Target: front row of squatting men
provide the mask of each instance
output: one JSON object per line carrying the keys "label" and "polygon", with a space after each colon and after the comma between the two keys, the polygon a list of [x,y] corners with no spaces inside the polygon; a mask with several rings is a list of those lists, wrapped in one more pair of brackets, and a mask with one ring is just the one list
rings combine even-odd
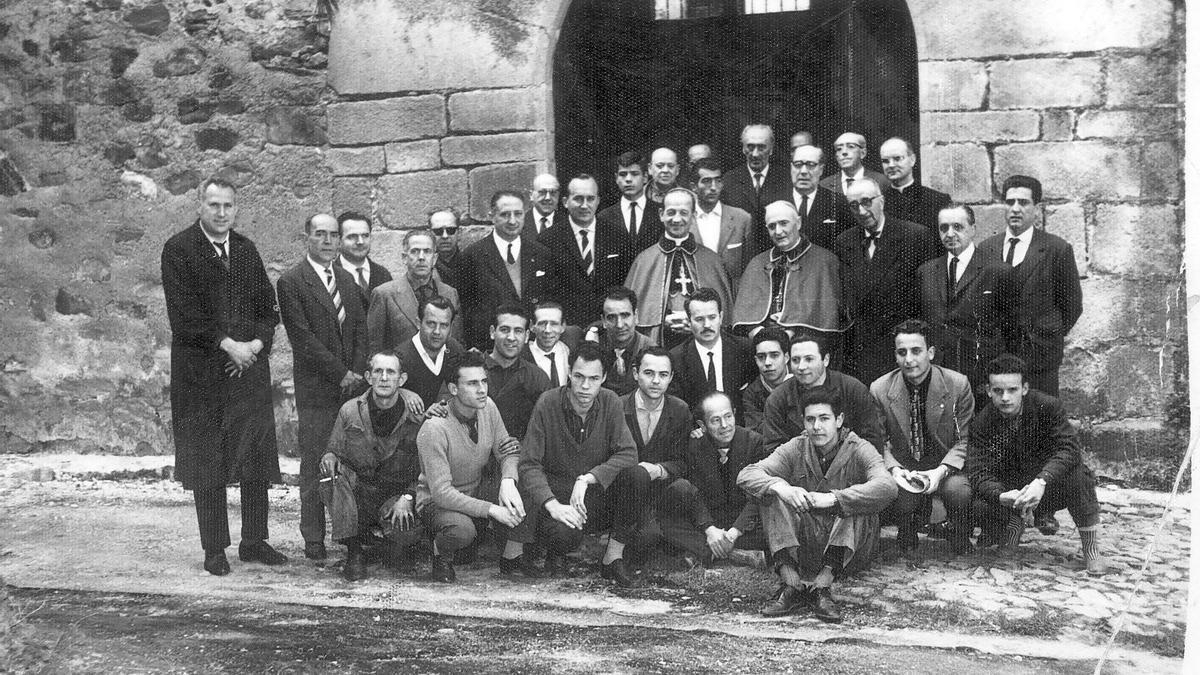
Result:
{"label": "front row of squatting men", "polygon": [[[1054,528],[1053,509],[1067,506],[1079,525],[1090,572],[1104,571],[1095,544],[1094,490],[1063,412],[1022,388],[1056,391],[1063,336],[1079,315],[1078,281],[1069,245],[1039,229],[1041,185],[1026,176],[1004,182],[1008,230],[976,246],[971,208],[952,204],[936,210],[944,255],[927,229],[896,217],[888,205],[913,188],[911,146],[892,138],[881,151],[891,185],[886,199],[874,177],[862,180],[860,137],[838,138],[841,179],[829,189],[820,186],[824,154],[809,141],[793,148],[790,193],[771,200],[771,130],[752,125],[742,135],[747,164],[728,175],[731,197],[755,199],[743,210],[722,201],[724,171],[711,159],[692,162],[694,192],[670,186],[656,160],[656,187],[647,195],[644,165],[636,155],[618,157],[615,174],[623,200],[599,211],[596,180],[577,176],[559,201],[554,177],[538,176],[527,212],[523,194],[502,190],[492,198],[493,233],[458,253],[454,213],[431,214],[429,229],[405,234],[403,279],[369,258],[370,219],[354,214],[312,217],[306,224],[306,258],[278,281],[278,305],[293,348],[301,447],[301,528],[307,557],[324,558],[324,503],[331,511],[335,539],[348,545],[347,577],[364,575],[362,548],[373,526],[404,540],[420,528],[433,538],[435,577],[452,580],[454,561],[470,559],[475,536],[490,519],[509,528],[501,569],[536,575],[522,544],[541,541],[551,570],[560,570],[581,529],[613,529],[602,563],[605,577],[633,584],[622,550],[654,519],[667,539],[700,560],[765,537],[786,587],[775,605],[811,604],[820,615],[834,615],[826,581],[843,573],[862,544],[838,543],[842,562],[811,571],[792,544],[774,545],[763,511],[782,485],[740,484],[741,464],[760,466],[755,431],[776,451],[798,438],[821,439],[804,400],[825,391],[833,420],[873,447],[895,482],[942,496],[951,520],[947,532],[955,551],[968,549],[975,516],[985,517],[984,542],[1015,542],[1026,510],[1043,532]],[[227,574],[224,484],[238,480],[244,489],[242,559],[276,564],[286,560],[266,543],[264,486],[277,478],[267,359],[277,318],[260,260],[250,241],[231,231],[237,205],[234,187],[215,179],[202,185],[198,222],[164,246],[163,275],[173,333],[174,420],[181,479],[196,492],[206,570]],[[912,551],[929,505],[914,497],[836,501],[835,514],[884,501],[885,518],[900,524],[899,549]],[[972,420],[965,400],[1000,415],[983,439],[976,495],[996,508],[971,507],[972,456],[961,440]],[[786,502],[825,514],[833,454],[814,449],[825,482]],[[1053,436],[1044,457],[1023,449],[1016,458],[992,457],[1021,434]],[[702,422],[705,459],[673,431],[690,408]],[[1016,416],[1006,415],[994,396],[998,375],[1015,379]],[[986,364],[1006,350],[1028,357],[994,374]],[[602,411],[621,423],[601,428],[603,446],[589,445]],[[546,390],[557,394],[555,414],[545,412]],[[492,350],[480,363],[463,345]],[[933,324],[894,332],[919,316]],[[426,450],[426,441],[437,431],[441,450]]]}

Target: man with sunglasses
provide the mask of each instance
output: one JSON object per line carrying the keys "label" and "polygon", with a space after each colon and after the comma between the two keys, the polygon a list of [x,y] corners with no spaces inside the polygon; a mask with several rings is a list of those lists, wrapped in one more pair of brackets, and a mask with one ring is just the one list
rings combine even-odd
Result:
{"label": "man with sunglasses", "polygon": [[435,237],[435,251],[437,256],[435,267],[436,276],[444,283],[457,289],[459,287],[457,270],[459,249],[458,240],[460,217],[458,213],[452,209],[443,209],[430,214],[428,220],[429,230]]}

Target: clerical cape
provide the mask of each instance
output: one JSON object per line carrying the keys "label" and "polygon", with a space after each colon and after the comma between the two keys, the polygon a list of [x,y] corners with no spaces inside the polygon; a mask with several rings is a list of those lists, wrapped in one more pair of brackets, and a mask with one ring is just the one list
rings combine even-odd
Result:
{"label": "clerical cape", "polygon": [[[840,331],[846,328],[842,319],[842,295],[839,260],[833,253],[821,247],[809,243],[799,256],[780,255],[773,247],[757,255],[748,264],[739,283],[737,302],[733,307],[732,325],[736,328],[741,325],[752,327],[768,323],[770,318],[786,330],[804,328],[820,331]],[[786,275],[777,293],[773,293],[772,272]]]}
{"label": "clerical cape", "polygon": [[732,290],[719,255],[699,245],[691,234],[678,245],[664,236],[658,244],[643,251],[636,257],[626,278],[625,285],[634,291],[638,297],[637,324],[639,329],[650,329],[653,337],[663,325],[665,315],[684,310],[684,302],[699,287],[712,287],[721,299],[723,312],[727,312],[732,305]]}

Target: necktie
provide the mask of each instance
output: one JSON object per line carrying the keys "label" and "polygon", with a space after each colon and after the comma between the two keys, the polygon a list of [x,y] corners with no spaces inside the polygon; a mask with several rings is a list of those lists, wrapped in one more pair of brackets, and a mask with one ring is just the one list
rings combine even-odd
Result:
{"label": "necktie", "polygon": [[614,349],[615,357],[614,362],[616,373],[621,376],[626,375],[626,365],[623,356],[624,349]]}
{"label": "necktie", "polygon": [[214,243],[215,246],[222,264],[228,272],[229,266],[229,260],[224,243]]}
{"label": "necktie", "polygon": [[548,216],[543,216],[540,218],[540,222],[539,233],[540,233],[546,229],[548,221]]}
{"label": "necktie", "polygon": [[591,249],[589,244],[588,233],[588,229],[581,229],[579,234],[580,238],[581,253],[585,269],[588,276],[592,275],[594,271],[594,263]]}
{"label": "necktie", "polygon": [[809,194],[803,194],[799,209],[800,227],[802,232],[807,232],[807,216],[809,200]]}
{"label": "necktie", "polygon": [[919,389],[914,388],[910,394],[910,442],[911,454],[914,461],[920,461],[923,453],[923,444],[922,419],[920,393]]}
{"label": "necktie", "polygon": [[876,244],[879,234],[878,232],[866,232],[863,242],[865,248],[867,260],[869,261],[873,260],[873,256],[876,249]]}
{"label": "necktie", "polygon": [[847,192],[849,188],[854,181],[854,177],[849,177],[845,178],[845,184],[844,191]]}
{"label": "necktie", "polygon": [[947,297],[950,299],[954,299],[957,276],[958,256],[952,256],[949,263],[949,269],[947,281]]}
{"label": "necktie", "polygon": [[346,315],[333,272],[331,267],[326,267],[325,272],[327,289],[332,297],[332,300],[337,317],[339,328],[343,325]]}
{"label": "necktie", "polygon": [[636,237],[638,232],[637,211],[637,203],[631,201],[629,211],[629,229],[631,236]]}
{"label": "necktie", "polygon": [[1014,266],[1015,247],[1019,242],[1019,238],[1014,237],[1009,239],[1009,243],[1010,245],[1004,261],[1010,266]]}
{"label": "necktie", "polygon": [[754,180],[754,187],[757,193],[761,190],[762,180],[763,177],[761,172],[755,172],[753,176]]}
{"label": "necktie", "polygon": [[516,261],[513,254],[513,245],[511,242],[508,244],[507,255],[506,260],[509,265],[515,264]]}
{"label": "necktie", "polygon": [[715,367],[715,359],[713,351],[708,351],[707,354],[709,360],[706,374],[710,389],[715,390],[717,389],[717,383]]}
{"label": "necktie", "polygon": [[365,291],[368,290],[368,282],[365,277],[364,268],[363,266],[357,266],[356,269],[357,278],[359,286]]}
{"label": "necktie", "polygon": [[553,387],[557,387],[561,386],[557,370],[555,354],[552,351],[544,353],[550,364],[549,378]]}

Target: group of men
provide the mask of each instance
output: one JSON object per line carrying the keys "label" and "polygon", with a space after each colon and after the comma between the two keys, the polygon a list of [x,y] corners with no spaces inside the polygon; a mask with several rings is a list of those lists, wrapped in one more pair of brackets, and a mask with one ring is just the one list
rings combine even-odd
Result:
{"label": "group of men", "polygon": [[[1080,533],[1087,572],[1103,575],[1094,480],[1056,394],[1064,337],[1081,314],[1081,293],[1071,245],[1041,229],[1041,185],[1034,178],[1013,175],[1002,184],[1008,227],[977,245],[973,210],[915,182],[915,149],[904,139],[890,138],[879,147],[883,175],[865,168],[866,138],[846,132],[833,143],[839,171],[824,177],[825,152],[805,133],[793,135],[790,166],[773,163],[774,136],[766,125],[748,125],[740,137],[745,163],[727,172],[702,144],[689,149],[684,181],[676,152],[623,153],[612,164],[620,201],[600,210],[598,181],[586,174],[570,179],[564,195],[554,175],[539,175],[527,193],[500,189],[490,200],[491,233],[458,251],[459,215],[450,209],[430,213],[427,228],[405,232],[402,277],[369,258],[372,221],[360,213],[316,214],[305,222],[305,257],[271,286],[252,242],[232,230],[238,205],[235,186],[214,178],[201,185],[198,221],[163,247],[163,279],[172,331],[172,398],[178,477],[194,492],[207,571],[228,574],[225,485],[239,482],[242,492],[242,560],[281,565],[287,559],[266,543],[266,489],[278,478],[268,356],[280,317],[292,346],[300,457],[301,532],[307,558],[324,559],[326,531],[348,550],[342,573],[349,581],[366,577],[369,547],[406,569],[421,541],[430,542],[433,578],[451,583],[456,566],[472,561],[482,536],[494,528],[504,542],[498,568],[504,575],[533,577],[566,572],[585,532],[608,532],[600,573],[623,587],[639,583],[624,553],[665,539],[689,565],[708,564],[738,548],[764,549],[782,584],[765,613],[778,616],[806,606],[825,621],[841,620],[831,583],[870,562],[882,522],[897,524],[896,551],[916,557],[919,531],[946,537],[955,555],[983,545],[1015,549],[1027,521],[1046,533],[1057,530],[1056,510],[1068,508]],[[929,526],[935,495],[946,509],[946,524]],[[541,568],[525,545],[546,551]]]}

